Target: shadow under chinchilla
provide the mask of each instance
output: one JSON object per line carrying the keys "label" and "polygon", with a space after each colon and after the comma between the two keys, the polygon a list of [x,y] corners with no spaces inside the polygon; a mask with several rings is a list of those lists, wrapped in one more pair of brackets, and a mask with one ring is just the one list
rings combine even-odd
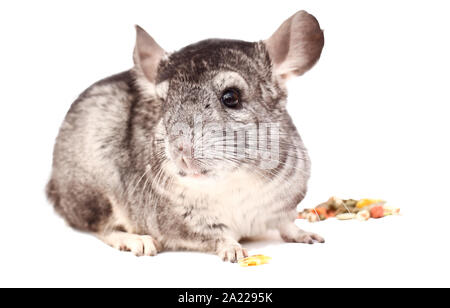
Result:
{"label": "shadow under chinchilla", "polygon": [[278,231],[274,230],[275,231],[269,231],[267,234],[255,237],[245,238],[241,239],[240,243],[247,249],[250,250],[263,248],[268,246],[275,245],[283,244],[284,242],[280,236]]}

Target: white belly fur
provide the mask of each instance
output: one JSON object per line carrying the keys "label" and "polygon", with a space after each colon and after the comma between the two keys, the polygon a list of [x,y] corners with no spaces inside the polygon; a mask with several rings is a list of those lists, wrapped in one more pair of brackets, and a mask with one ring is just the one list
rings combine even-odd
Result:
{"label": "white belly fur", "polygon": [[200,179],[180,179],[180,187],[184,187],[187,199],[193,200],[206,199],[210,201],[207,214],[216,217],[230,229],[235,238],[249,237],[261,234],[267,232],[267,217],[265,209],[270,209],[271,196],[270,192],[273,185],[277,185],[276,180],[274,183],[264,184],[259,179],[243,171],[235,173],[225,181],[211,181]]}

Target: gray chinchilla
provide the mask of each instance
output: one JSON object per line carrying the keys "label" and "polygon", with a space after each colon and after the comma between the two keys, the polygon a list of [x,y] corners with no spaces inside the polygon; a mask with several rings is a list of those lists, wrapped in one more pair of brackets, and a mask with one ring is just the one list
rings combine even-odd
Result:
{"label": "gray chinchilla", "polygon": [[323,33],[316,19],[305,11],[299,11],[284,22],[269,39],[257,42],[217,39],[204,40],[171,53],[166,52],[141,28],[136,25],[137,37],[134,53],[134,67],[130,70],[97,82],[80,95],[72,105],[61,127],[55,145],[51,178],[47,186],[47,195],[58,213],[74,228],[94,234],[104,242],[118,249],[130,251],[137,255],[154,255],[161,250],[195,250],[215,253],[225,260],[233,262],[248,255],[238,242],[242,239],[260,235],[271,229],[278,230],[285,241],[306,243],[325,242],[320,236],[300,230],[294,223],[297,215],[296,207],[305,196],[310,170],[309,158],[301,139],[286,110],[287,92],[285,82],[291,77],[301,75],[312,67],[320,57],[324,42]]}

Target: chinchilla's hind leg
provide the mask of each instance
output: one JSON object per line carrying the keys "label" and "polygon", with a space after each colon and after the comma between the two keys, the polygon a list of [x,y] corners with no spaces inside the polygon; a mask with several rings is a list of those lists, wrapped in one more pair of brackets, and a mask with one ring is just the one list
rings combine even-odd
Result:
{"label": "chinchilla's hind leg", "polygon": [[161,248],[159,244],[150,236],[144,235],[133,234],[134,230],[130,228],[123,214],[119,215],[118,209],[106,196],[92,188],[80,184],[62,185],[53,179],[47,184],[47,196],[54,206],[56,211],[65,219],[70,226],[81,231],[89,232],[95,234],[97,237],[110,246],[125,251],[130,251],[138,256],[147,255],[145,256],[155,255]]}
{"label": "chinchilla's hind leg", "polygon": [[61,215],[70,226],[81,231],[96,233],[102,231],[111,218],[113,213],[111,204],[107,198],[95,190],[85,185],[81,185],[77,183],[59,183],[57,180],[53,179],[47,184],[46,191],[48,199],[52,202],[57,213]]}
{"label": "chinchilla's hind leg", "polygon": [[161,250],[161,247],[157,241],[152,237],[148,235],[141,235],[135,234],[119,231],[112,231],[110,232],[97,234],[97,237],[110,246],[114,248],[118,249],[122,251],[129,251],[133,253],[137,256],[153,256],[157,254],[157,252]]}

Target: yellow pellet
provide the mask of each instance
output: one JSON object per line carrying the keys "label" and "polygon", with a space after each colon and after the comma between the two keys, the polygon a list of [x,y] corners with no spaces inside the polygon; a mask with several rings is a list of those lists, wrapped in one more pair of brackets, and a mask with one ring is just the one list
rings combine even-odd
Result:
{"label": "yellow pellet", "polygon": [[358,209],[359,207],[360,209],[370,205],[377,204],[384,204],[385,202],[384,200],[378,199],[362,199],[358,201],[356,205]]}
{"label": "yellow pellet", "polygon": [[268,263],[271,259],[272,258],[267,256],[261,255],[255,255],[239,260],[238,263],[239,265],[244,267],[261,265],[264,264]]}

